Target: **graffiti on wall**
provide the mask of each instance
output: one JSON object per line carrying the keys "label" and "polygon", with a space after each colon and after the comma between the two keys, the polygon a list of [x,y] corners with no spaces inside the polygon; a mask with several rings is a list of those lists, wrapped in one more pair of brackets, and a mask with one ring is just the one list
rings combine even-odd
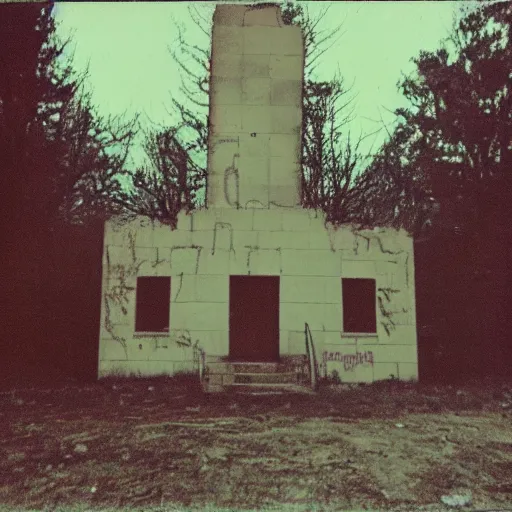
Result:
{"label": "graffiti on wall", "polygon": [[373,366],[374,360],[372,351],[357,352],[354,354],[344,354],[341,352],[331,352],[323,351],[323,364],[325,369],[327,361],[338,361],[343,363],[345,371],[349,371],[353,370],[356,366],[364,364],[369,364]]}

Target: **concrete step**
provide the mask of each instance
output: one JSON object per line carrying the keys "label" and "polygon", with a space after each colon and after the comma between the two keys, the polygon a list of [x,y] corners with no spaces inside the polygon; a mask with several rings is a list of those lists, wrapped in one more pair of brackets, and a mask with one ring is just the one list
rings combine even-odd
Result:
{"label": "concrete step", "polygon": [[232,393],[263,395],[294,393],[307,394],[315,394],[313,390],[308,387],[290,383],[270,384],[256,383],[254,384],[234,384],[226,387],[225,390]]}
{"label": "concrete step", "polygon": [[235,384],[254,383],[266,383],[270,384],[287,383],[297,383],[297,375],[295,372],[291,372],[283,373],[285,372],[265,373],[249,373],[246,372],[242,373],[235,373],[234,378]]}
{"label": "concrete step", "polygon": [[245,373],[253,374],[258,373],[271,373],[284,372],[286,369],[285,365],[275,362],[248,363],[242,362],[234,362],[231,363],[234,373],[238,374]]}

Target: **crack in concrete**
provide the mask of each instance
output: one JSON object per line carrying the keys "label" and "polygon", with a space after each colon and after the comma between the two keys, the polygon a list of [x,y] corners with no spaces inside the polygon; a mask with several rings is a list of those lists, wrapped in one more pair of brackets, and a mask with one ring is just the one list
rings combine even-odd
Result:
{"label": "crack in concrete", "polygon": [[193,245],[183,246],[175,246],[171,247],[170,252],[170,266],[172,270],[172,255],[174,250],[193,249],[197,251],[196,254],[196,261],[195,274],[198,274],[199,262],[201,251],[204,247],[200,246],[192,244]]}
{"label": "crack in concrete", "polygon": [[183,280],[184,273],[182,271],[179,275],[180,279],[178,291],[176,293],[174,300],[174,302],[178,302],[178,297],[180,293],[182,288]]}
{"label": "crack in concrete", "polygon": [[215,253],[216,246],[217,228],[218,226],[223,229],[225,228],[229,229],[230,235],[230,245],[229,252],[232,252],[236,254],[235,252],[234,245],[234,232],[231,223],[221,222],[216,222],[214,226],[213,235],[212,251],[211,254],[214,255]]}
{"label": "crack in concrete", "polygon": [[156,260],[153,264],[152,262],[152,268],[156,268],[159,265],[163,263],[165,263],[166,260],[165,259],[161,260],[159,258],[159,249],[157,246],[156,251],[156,255],[157,253]]}
{"label": "crack in concrete", "polygon": [[248,275],[250,275],[250,264],[251,256],[252,252],[256,251],[260,249],[259,246],[255,245],[246,245],[245,247],[249,249],[247,257],[247,265]]}

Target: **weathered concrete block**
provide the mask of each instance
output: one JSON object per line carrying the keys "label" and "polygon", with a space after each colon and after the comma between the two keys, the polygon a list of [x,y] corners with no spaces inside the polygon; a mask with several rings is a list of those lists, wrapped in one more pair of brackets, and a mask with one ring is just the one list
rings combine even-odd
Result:
{"label": "weathered concrete block", "polygon": [[134,331],[134,325],[124,324],[108,324],[105,319],[106,319],[106,313],[101,319],[100,335],[101,339],[114,339],[129,340],[132,338]]}
{"label": "weathered concrete block", "polygon": [[[287,185],[295,188],[295,183],[299,181],[300,164],[294,159],[290,159],[284,156],[274,156],[269,159],[270,165],[270,180],[272,185]],[[296,195],[293,200],[298,199]]]}
{"label": "weathered concrete block", "polygon": [[196,248],[188,247],[175,247],[171,248],[170,257],[170,267],[172,275],[176,276],[180,274],[194,274],[198,273],[198,268],[200,264],[200,256],[203,251]]}
{"label": "weathered concrete block", "polygon": [[298,180],[290,179],[288,184],[274,184],[269,187],[269,208],[276,208],[281,209],[285,207],[291,208],[296,206],[299,195],[299,185]]}
{"label": "weathered concrete block", "polygon": [[385,345],[378,344],[380,345],[365,345],[365,350],[374,352],[374,362],[380,362],[417,363],[417,351],[415,345],[393,345],[389,344]]}
{"label": "weathered concrete block", "polygon": [[234,105],[240,105],[242,102],[242,85],[239,77],[213,76],[210,82],[210,85],[213,97],[215,97],[215,106]]}
{"label": "weathered concrete block", "polygon": [[[124,267],[128,267],[134,263],[133,255],[131,250],[127,247],[123,247],[110,245],[106,245],[104,251],[104,257],[106,264],[106,269],[108,272],[108,265],[112,270],[115,265],[121,265]],[[134,260],[137,261],[137,252],[135,255],[136,259]]]}
{"label": "weathered concrete block", "polygon": [[[262,248],[271,248],[267,247],[260,246],[259,235],[264,232],[240,230],[236,230],[234,242],[235,242],[235,249],[236,251],[245,249],[249,246],[253,247],[258,246]],[[252,210],[246,211],[251,214],[251,228],[252,230]]]}
{"label": "weathered concrete block", "polygon": [[342,366],[340,373],[340,377],[342,382],[351,383],[366,383],[368,384],[373,382],[373,370],[372,366],[368,365],[358,365],[355,369],[351,370],[346,370]]}
{"label": "weathered concrete block", "polygon": [[214,12],[213,23],[217,26],[223,25],[234,26],[243,26],[244,22],[244,19],[247,8],[245,5],[226,5],[218,4]]}
{"label": "weathered concrete block", "polygon": [[153,243],[155,247],[160,248],[169,248],[175,246],[186,246],[192,244],[192,235],[191,231],[183,230],[171,230],[170,226],[155,228],[154,235],[154,239]]}
{"label": "weathered concrete block", "polygon": [[305,321],[309,324],[311,330],[315,330],[319,331],[326,330],[339,330],[340,324],[340,314],[338,305],[329,304],[307,303],[281,303],[280,314],[280,329],[296,331],[304,328]]}
{"label": "weathered concrete block", "polygon": [[383,339],[379,341],[384,344],[399,344],[416,346],[417,340],[417,329],[415,325],[399,325],[397,324],[394,329],[390,331],[390,336]]}
{"label": "weathered concrete block", "polygon": [[303,72],[303,60],[301,55],[270,55],[269,66],[269,75],[274,79],[279,79],[302,80]]}
{"label": "weathered concrete block", "polygon": [[100,341],[100,351],[99,357],[100,361],[115,360],[127,360],[127,351],[119,341],[116,341],[111,338],[104,338],[102,337]]}
{"label": "weathered concrete block", "polygon": [[269,126],[267,133],[284,134],[300,134],[301,118],[302,118],[301,109],[294,106],[273,106],[267,110],[267,117],[269,113],[271,117]]}
{"label": "weathered concrete block", "polygon": [[335,360],[329,360],[322,362],[323,366],[323,374],[331,377],[335,371],[342,382],[351,383],[361,382],[359,383],[369,383],[373,382],[373,366],[369,360],[368,354],[353,352],[347,350],[334,353]]}
{"label": "weathered concrete block", "polygon": [[373,380],[376,381],[383,380],[387,380],[391,378],[398,378],[399,373],[398,370],[398,363],[374,363],[373,370]]}
{"label": "weathered concrete block", "polygon": [[274,50],[274,53],[278,53],[280,55],[288,55],[303,56],[303,39],[302,32],[299,26],[289,25],[274,30],[268,34],[271,46]]}
{"label": "weathered concrete block", "polygon": [[319,210],[313,210],[309,209],[311,210],[307,210],[308,215],[310,218],[310,228],[309,228],[311,232],[322,233],[325,231],[325,215],[323,211]]}
{"label": "weathered concrete block", "polygon": [[229,255],[229,275],[249,275],[250,270],[249,267],[250,256],[253,252],[252,249],[241,247],[243,248],[236,248],[236,252]]}
{"label": "weathered concrete block", "polygon": [[153,275],[155,269],[156,263],[156,248],[144,247],[138,247],[136,248],[138,275]]}
{"label": "weathered concrete block", "polygon": [[209,376],[209,385],[216,386],[221,386],[223,383],[223,374],[219,373],[210,373]]}
{"label": "weathered concrete block", "polygon": [[234,237],[235,233],[233,228],[231,224],[226,222],[215,222],[213,230],[212,244],[211,249],[212,254],[214,254],[216,250],[220,250],[229,251],[234,248]]}
{"label": "weathered concrete block", "polygon": [[178,214],[177,221],[177,230],[182,231],[191,231],[191,226],[192,214],[188,214],[184,211],[180,211]]}
{"label": "weathered concrete block", "polygon": [[[330,331],[325,333],[325,342],[322,350],[329,351],[346,350],[346,346],[350,346],[352,347],[358,345],[358,339],[354,337],[346,336],[340,336],[340,332]],[[375,342],[378,340],[374,340]]]}
{"label": "weathered concrete block", "polygon": [[103,378],[111,375],[120,376],[128,376],[127,364],[119,361],[101,360],[98,367],[98,378]]}
{"label": "weathered concrete block", "polygon": [[280,302],[283,303],[287,302],[302,303],[307,303],[311,302],[310,296],[311,288],[319,294],[323,286],[321,281],[316,280],[316,278],[303,276],[291,276],[283,275],[280,280]]}
{"label": "weathered concrete block", "polygon": [[282,338],[287,334],[288,338],[288,353],[295,354],[300,354],[306,352],[305,339],[304,328],[301,330],[284,330],[280,331]]}
{"label": "weathered concrete block", "polygon": [[400,362],[398,365],[399,378],[402,380],[418,380],[419,376],[418,369],[418,364],[415,362],[403,363],[405,362]]}
{"label": "weathered concrete block", "polygon": [[258,209],[256,208],[267,209],[268,207],[268,184],[263,182],[263,179],[257,178],[245,177],[240,180],[240,201],[241,207],[247,209],[251,208]]}
{"label": "weathered concrete block", "polygon": [[127,350],[128,356],[124,358],[130,361],[147,361],[152,353],[152,341],[150,337],[138,338],[133,337],[127,341]]}
{"label": "weathered concrete block", "polygon": [[396,257],[398,263],[395,270],[392,275],[393,288],[397,288],[403,290],[408,288],[414,285],[414,275],[409,264],[412,257],[409,253],[404,252]]}
{"label": "weathered concrete block", "polygon": [[105,307],[105,313],[108,317],[111,324],[119,325],[123,324],[130,325],[129,322],[128,310],[127,305],[125,306],[124,300],[117,300],[113,298],[114,294],[116,293],[116,289],[114,288],[111,293],[111,295],[107,295],[106,299],[108,302],[108,313]]}
{"label": "weathered concrete block", "polygon": [[281,249],[282,259],[282,275],[289,275],[326,276],[339,277],[341,274],[341,263],[339,255],[331,251],[311,250],[301,250]]}
{"label": "weathered concrete block", "polygon": [[348,260],[341,258],[341,274],[343,278],[369,278],[376,279],[377,276],[374,261],[368,260]]}
{"label": "weathered concrete block", "polygon": [[280,210],[260,209],[253,209],[253,230],[258,231],[266,232],[271,231],[282,231],[283,227],[282,218],[283,214]]}
{"label": "weathered concrete block", "polygon": [[321,311],[312,304],[290,303],[281,303],[279,319],[280,323],[280,330],[284,330],[297,331],[304,328],[304,323],[306,322],[311,323],[321,321],[322,317]]}
{"label": "weathered concrete block", "polygon": [[397,262],[393,260],[379,260],[375,262],[375,271],[377,275],[390,275],[394,274],[397,269]]}
{"label": "weathered concrete block", "polygon": [[[213,243],[213,229],[208,230],[194,231],[192,233],[191,246],[200,247],[202,251],[211,252]],[[212,229],[214,224],[212,223]]]}
{"label": "weathered concrete block", "polygon": [[251,252],[249,258],[249,269],[251,275],[279,275],[281,270],[281,254],[279,250],[271,250],[259,249]]}
{"label": "weathered concrete block", "polygon": [[124,246],[128,243],[127,234],[126,224],[114,218],[109,220],[105,222],[104,233],[104,245]]}
{"label": "weathered concrete block", "polygon": [[174,362],[173,365],[173,372],[174,374],[179,373],[196,373],[197,369],[194,365],[194,364],[193,360],[190,360],[186,361],[182,361]]}
{"label": "weathered concrete block", "polygon": [[224,386],[233,385],[235,381],[235,378],[234,374],[222,374],[222,385]]}
{"label": "weathered concrete block", "polygon": [[282,229],[285,231],[297,231],[306,232],[310,230],[310,225],[311,221],[307,211],[302,209],[296,208],[298,209],[286,209],[282,211]]}
{"label": "weathered concrete block", "polygon": [[[243,32],[243,50],[244,56],[251,55],[270,55],[272,49],[273,37],[273,33],[281,30],[273,27],[263,26],[252,26],[250,27],[244,27]],[[246,76],[251,76],[251,73],[247,70],[245,70]]]}
{"label": "weathered concrete block", "polygon": [[175,329],[188,329],[192,326],[195,331],[220,330],[228,331],[229,313],[228,304],[219,302],[212,303],[196,302],[191,303],[176,303],[171,306],[171,326]]}
{"label": "weathered concrete block", "polygon": [[227,303],[229,298],[229,276],[219,275],[197,275],[195,278],[195,300],[198,302],[206,302],[211,303],[216,302]]}
{"label": "weathered concrete block", "polygon": [[186,303],[194,301],[196,297],[196,288],[195,275],[184,274],[184,275],[173,276],[171,279],[171,306],[175,303],[180,303],[184,302]]}
{"label": "weathered concrete block", "polygon": [[249,77],[242,79],[241,85],[241,101],[237,102],[240,104],[242,103],[246,105],[267,105],[270,103],[271,81],[270,77]]}
{"label": "weathered concrete block", "polygon": [[285,231],[279,232],[260,232],[259,244],[261,248],[270,248],[293,249],[309,249],[309,241],[307,235],[303,232],[295,231]]}
{"label": "weathered concrete block", "polygon": [[246,8],[243,25],[247,27],[257,26],[262,27],[280,27],[284,25],[281,15],[280,8],[276,5],[271,5],[267,6],[257,6]]}
{"label": "weathered concrete block", "polygon": [[[240,154],[250,158],[269,158],[270,144],[271,135],[259,133],[256,134],[244,133],[239,134],[239,142]],[[260,79],[264,81],[268,79]]]}
{"label": "weathered concrete block", "polygon": [[271,158],[280,157],[292,162],[296,162],[300,161],[300,142],[296,135],[284,134],[272,134],[269,138],[269,155]]}
{"label": "weathered concrete block", "polygon": [[170,338],[155,338],[151,340],[150,347],[151,349],[148,354],[148,360],[155,361],[187,361],[193,359],[193,351],[191,347],[186,347],[178,345],[172,334]]}
{"label": "weathered concrete block", "polygon": [[217,77],[233,77],[233,78],[242,76],[243,68],[242,64],[244,61],[241,54],[229,53],[221,53],[212,59],[212,76]]}
{"label": "weathered concrete block", "polygon": [[[324,229],[322,230],[316,230],[308,232],[309,246],[311,249],[324,250],[329,250],[333,252],[337,252],[333,244],[328,232]],[[341,258],[341,254],[337,257]]]}
{"label": "weathered concrete block", "polygon": [[[239,132],[242,128],[243,108],[238,105],[223,105],[215,106],[215,104],[211,110],[211,118],[212,128],[218,133],[234,133]],[[254,109],[258,107],[250,107]]]}
{"label": "weathered concrete block", "polygon": [[205,251],[201,251],[199,262],[198,274],[203,275],[229,275],[230,257],[230,251],[219,249],[213,255],[209,252]]}
{"label": "weathered concrete block", "polygon": [[216,362],[209,362],[208,365],[210,375],[217,374],[215,375],[232,374],[234,371],[233,367],[231,364],[222,362],[214,363]]}
{"label": "weathered concrete block", "polygon": [[323,228],[327,230],[327,234],[330,240],[330,248],[336,250],[344,251],[344,255],[345,254],[353,255],[353,250],[355,237],[351,229],[345,226],[335,227],[331,224],[327,223],[327,228]]}
{"label": "weathered concrete block", "polygon": [[211,330],[207,331],[191,331],[194,340],[199,340],[199,345],[206,353],[207,357],[214,356],[227,356],[229,352],[229,332],[226,330]]}
{"label": "weathered concrete block", "polygon": [[151,271],[150,275],[163,277],[171,275],[170,259],[171,249],[167,247],[155,247],[156,256],[154,261],[150,264]]}
{"label": "weathered concrete block", "polygon": [[151,360],[143,363],[146,365],[147,371],[146,375],[159,376],[167,376],[171,375],[175,373],[174,368],[174,364],[170,361],[165,361]]}
{"label": "weathered concrete block", "polygon": [[244,105],[240,107],[241,111],[241,116],[242,122],[241,127],[241,131],[248,133],[262,133],[267,134],[272,132],[272,126],[270,116],[272,109],[266,105]]}
{"label": "weathered concrete block", "polygon": [[243,57],[241,69],[241,76],[246,77],[258,78],[256,77],[269,78],[269,55],[261,54],[245,54]]}
{"label": "weathered concrete block", "polygon": [[341,300],[341,287],[340,280],[329,277],[305,276],[285,276],[281,276],[281,302],[288,302],[323,303],[321,304],[331,303],[339,305]]}
{"label": "weathered concrete block", "polygon": [[300,80],[277,78],[272,78],[268,85],[270,96],[270,102],[272,105],[285,106],[291,106],[300,107],[302,100],[302,84]]}
{"label": "weathered concrete block", "polygon": [[212,55],[213,59],[223,54],[243,54],[243,36],[244,32],[243,27],[223,25],[214,25],[212,35]]}

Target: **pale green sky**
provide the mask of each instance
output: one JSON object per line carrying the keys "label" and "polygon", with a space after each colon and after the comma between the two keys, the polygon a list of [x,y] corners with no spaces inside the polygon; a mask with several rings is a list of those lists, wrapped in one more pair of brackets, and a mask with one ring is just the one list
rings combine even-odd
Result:
{"label": "pale green sky", "polygon": [[[112,114],[144,112],[154,121],[161,123],[168,121],[172,95],[179,95],[180,80],[177,68],[168,52],[168,45],[175,44],[177,33],[173,19],[185,25],[188,40],[204,47],[209,42],[191,20],[187,9],[189,2],[163,3],[102,3],[56,3],[55,13],[61,36],[72,35],[75,52],[75,65],[80,70],[89,63],[90,83],[93,88],[93,100],[103,112]],[[414,69],[409,59],[418,55],[420,50],[435,50],[441,41],[449,32],[454,14],[462,2],[429,2],[304,2],[313,16],[330,4],[329,12],[319,29],[329,29],[343,23],[342,35],[337,44],[324,55],[319,71],[321,78],[329,79],[338,67],[348,84],[354,83],[353,92],[356,96],[356,118],[349,127],[355,136],[373,132],[380,127],[369,119],[379,120],[381,115],[386,122],[392,122],[393,118],[385,109],[393,110],[404,103],[395,85],[403,72],[407,73]],[[379,134],[366,142],[365,147],[368,152],[372,143],[374,152],[386,136],[382,129]],[[203,10],[213,9],[214,3],[202,3]]]}

